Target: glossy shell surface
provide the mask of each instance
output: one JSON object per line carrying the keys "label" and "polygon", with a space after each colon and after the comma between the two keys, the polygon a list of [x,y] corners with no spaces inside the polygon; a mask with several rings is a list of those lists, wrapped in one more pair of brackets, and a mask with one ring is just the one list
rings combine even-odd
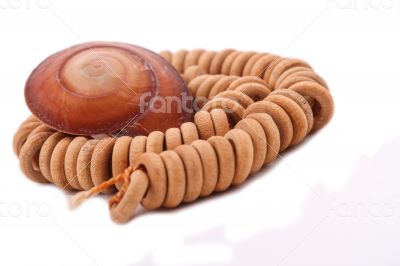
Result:
{"label": "glossy shell surface", "polygon": [[34,115],[44,123],[55,129],[66,133],[78,135],[90,135],[114,133],[120,135],[146,135],[155,130],[165,131],[171,127],[178,127],[183,123],[191,120],[190,102],[184,102],[186,108],[182,107],[182,97],[189,94],[185,84],[176,70],[160,56],[144,48],[129,44],[104,42],[92,42],[74,46],[52,55],[46,59],[34,69],[26,83],[25,90],[25,98],[28,106]]}

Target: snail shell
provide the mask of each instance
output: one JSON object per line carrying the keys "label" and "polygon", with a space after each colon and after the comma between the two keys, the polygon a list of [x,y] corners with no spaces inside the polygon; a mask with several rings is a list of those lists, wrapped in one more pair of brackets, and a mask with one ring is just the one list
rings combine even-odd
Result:
{"label": "snail shell", "polygon": [[[171,127],[178,127],[183,123],[192,120],[191,103],[176,102],[167,109],[163,100],[174,95],[181,100],[183,95],[189,95],[186,85],[176,70],[165,60],[160,56],[144,48],[129,44],[109,42],[93,42],[78,45],[68,48],[50,56],[35,68],[26,82],[25,91],[26,103],[33,114],[40,120],[52,128],[66,133],[78,135],[86,135],[109,134],[115,132],[124,135],[146,135],[154,130],[165,131]],[[182,103],[187,107],[182,109]]]}

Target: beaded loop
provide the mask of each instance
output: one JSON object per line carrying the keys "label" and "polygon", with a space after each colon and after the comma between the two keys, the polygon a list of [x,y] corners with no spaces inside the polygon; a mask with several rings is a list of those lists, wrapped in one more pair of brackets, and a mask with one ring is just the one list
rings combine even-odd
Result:
{"label": "beaded loop", "polygon": [[325,81],[304,61],[265,53],[243,52],[229,49],[218,52],[196,49],[194,50],[164,51],[159,53],[180,72],[194,98],[194,105],[201,109],[194,115],[194,121],[182,124],[180,128],[171,128],[164,132],[155,131],[146,136],[107,138],[98,139],[88,136],[72,136],[50,129],[33,116],[24,121],[14,136],[13,147],[20,160],[21,169],[27,177],[37,182],[51,182],[64,189],[87,190],[77,195],[77,202],[101,192],[113,192],[114,185],[120,190],[110,202],[112,220],[125,223],[134,216],[136,208],[140,205],[149,210],[162,207],[171,208],[217,192],[226,191],[231,185],[240,185],[253,173],[257,172],[265,165],[275,160],[280,152],[301,142],[310,132],[318,130],[327,124],[333,115],[334,103]]}

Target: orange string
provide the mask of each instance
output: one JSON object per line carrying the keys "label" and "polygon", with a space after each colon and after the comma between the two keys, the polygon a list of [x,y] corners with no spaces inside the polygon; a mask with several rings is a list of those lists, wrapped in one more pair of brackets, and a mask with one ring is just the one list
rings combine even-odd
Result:
{"label": "orange string", "polygon": [[119,181],[123,181],[123,184],[121,188],[110,200],[109,204],[110,208],[115,204],[118,204],[122,198],[128,187],[130,180],[130,176],[133,171],[133,167],[129,167],[124,170],[124,172],[98,185],[87,191],[80,192],[75,195],[70,199],[69,204],[71,208],[76,208],[87,199],[98,194],[119,182]]}

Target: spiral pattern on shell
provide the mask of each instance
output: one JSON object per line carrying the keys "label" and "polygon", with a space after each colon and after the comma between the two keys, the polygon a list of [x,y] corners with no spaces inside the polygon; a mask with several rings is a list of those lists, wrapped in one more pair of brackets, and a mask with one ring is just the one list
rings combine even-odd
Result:
{"label": "spiral pattern on shell", "polygon": [[[326,83],[306,62],[296,59],[282,58],[276,55],[228,50],[216,52],[197,49],[191,51],[183,50],[173,53],[166,51],[159,53],[182,74],[190,91],[195,97],[195,103],[202,109],[194,115],[194,122],[186,122],[179,128],[170,128],[165,133],[157,131],[152,132],[147,136],[94,139],[89,137],[68,135],[50,129],[33,117],[29,118],[21,126],[14,137],[14,150],[19,156],[21,168],[28,177],[37,182],[52,182],[61,188],[92,191],[88,194],[96,194],[102,190],[111,191],[110,186],[115,183],[120,190],[118,197],[111,205],[111,215],[116,222],[126,222],[134,216],[136,207],[140,204],[147,209],[163,207],[171,208],[227,189],[231,186],[243,183],[251,173],[257,172],[266,164],[275,160],[280,152],[301,142],[310,132],[318,130],[328,123],[332,116],[334,104]],[[116,182],[101,186],[113,176],[122,174],[126,175],[123,183],[121,178]]]}
{"label": "spiral pattern on shell", "polygon": [[76,45],[58,52],[48,57],[33,70],[26,83],[25,90],[25,98],[27,105],[33,114],[42,122],[59,131],[75,135],[87,135],[110,134],[114,132],[128,136],[145,135],[149,131],[159,130],[164,131],[171,127],[178,127],[183,123],[193,119],[189,106],[184,109],[170,108],[169,112],[158,112],[149,106],[156,106],[155,99],[165,97],[182,97],[188,93],[186,85],[180,77],[178,72],[160,56],[142,47],[124,43],[106,42],[90,42]]}

